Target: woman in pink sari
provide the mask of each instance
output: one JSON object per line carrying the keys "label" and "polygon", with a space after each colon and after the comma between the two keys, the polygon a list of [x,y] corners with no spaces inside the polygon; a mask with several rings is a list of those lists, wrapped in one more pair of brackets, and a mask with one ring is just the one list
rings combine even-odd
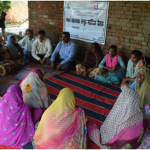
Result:
{"label": "woman in pink sari", "polygon": [[23,93],[23,99],[24,103],[28,105],[31,108],[40,108],[45,110],[46,109],[50,106],[51,102],[50,96],[45,84],[44,83],[44,75],[41,70],[37,69],[33,69],[22,79],[18,82],[19,87],[20,86]]}
{"label": "woman in pink sari", "polygon": [[42,114],[42,111],[38,109],[37,109],[33,112],[31,111],[29,107],[25,104],[24,103],[22,99],[22,92],[20,87],[16,85],[13,85],[8,88],[6,93],[2,98],[0,101],[0,145],[11,146],[9,147],[18,148],[23,147],[23,146],[32,141],[35,133],[34,128],[34,126],[36,123],[40,118]]}
{"label": "woman in pink sari", "polygon": [[140,106],[140,97],[136,91],[129,89],[124,89],[120,95],[119,96],[115,104],[107,117],[105,121],[102,125],[99,132],[96,125],[89,125],[88,128],[88,135],[90,139],[102,149],[108,148],[111,149],[136,149],[140,146],[144,139],[146,134],[147,128],[147,120],[143,119],[143,115],[142,111],[139,106]]}

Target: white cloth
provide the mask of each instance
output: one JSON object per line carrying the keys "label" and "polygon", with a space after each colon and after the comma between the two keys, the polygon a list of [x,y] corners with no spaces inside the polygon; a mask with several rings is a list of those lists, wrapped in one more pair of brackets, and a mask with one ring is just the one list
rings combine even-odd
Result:
{"label": "white cloth", "polygon": [[40,56],[39,58],[37,54],[44,55],[46,55],[43,57],[48,58],[52,53],[52,48],[51,41],[49,39],[45,38],[44,39],[41,43],[39,39],[38,39],[33,42],[32,51],[32,55],[36,60],[40,60]]}
{"label": "white cloth", "polygon": [[137,124],[143,120],[143,114],[139,106],[140,104],[140,98],[137,92],[131,89],[124,89],[120,95],[119,96],[116,102],[106,119],[102,125],[100,129],[101,141],[102,144],[105,144],[113,138],[115,137],[115,135],[125,128],[132,126],[136,124]]}
{"label": "white cloth", "polygon": [[37,36],[33,36],[32,40],[30,41],[28,36],[26,36],[18,42],[21,46],[24,46],[24,49],[29,52],[33,51],[32,50],[32,48],[33,42],[37,39],[39,38]]}
{"label": "white cloth", "polygon": [[23,96],[23,100],[25,104],[26,104],[31,108],[48,108],[50,106],[51,102],[50,96],[48,91],[45,85],[39,77],[37,73],[31,72],[22,82],[20,85],[21,91],[22,89]]}

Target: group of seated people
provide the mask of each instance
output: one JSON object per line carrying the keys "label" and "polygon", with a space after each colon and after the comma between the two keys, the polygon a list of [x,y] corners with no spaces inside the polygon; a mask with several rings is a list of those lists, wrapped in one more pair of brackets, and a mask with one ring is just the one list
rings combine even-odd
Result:
{"label": "group of seated people", "polygon": [[[58,43],[53,53],[52,52],[52,46],[51,41],[47,38],[45,38],[45,31],[43,30],[38,31],[38,37],[34,36],[33,34],[33,30],[31,29],[27,29],[26,32],[26,36],[18,42],[16,42],[15,36],[11,35],[7,37],[7,43],[5,43],[1,38],[0,43],[0,61],[11,60],[20,65],[24,65],[25,63],[32,62],[47,66],[47,67],[51,67],[53,69],[61,70],[65,71],[70,69],[74,66],[76,65],[76,50],[77,52],[76,44],[70,40],[70,34],[67,32],[63,32],[62,35],[62,41]],[[23,48],[22,48],[24,45],[24,51]]]}
{"label": "group of seated people", "polygon": [[[18,42],[17,44],[14,36],[9,36],[6,43],[3,46],[3,58],[9,57],[9,59],[13,61],[17,60],[16,63],[21,64],[31,61],[43,65],[59,70],[68,70],[76,65],[77,74],[81,74],[85,77],[89,77],[101,82],[111,84],[121,84],[121,92],[109,114],[106,118],[99,130],[97,125],[90,123],[83,109],[75,106],[75,97],[73,91],[69,88],[62,89],[54,102],[51,100],[48,89],[44,83],[44,74],[38,69],[34,69],[27,74],[24,78],[19,81],[17,85],[13,85],[8,88],[6,93],[0,98],[0,130],[1,134],[0,139],[0,145],[9,146],[14,148],[33,149],[85,149],[89,140],[93,141],[100,149],[125,149],[150,148],[150,123],[150,102],[149,100],[150,96],[149,92],[150,82],[150,59],[147,57],[142,57],[142,53],[137,50],[131,51],[131,56],[126,69],[122,55],[117,54],[117,47],[114,45],[110,45],[109,52],[104,58],[100,45],[97,43],[92,43],[89,51],[88,51],[82,64],[76,64],[76,53],[77,49],[75,44],[70,39],[70,35],[67,31],[62,33],[62,41],[58,43],[53,53],[51,43],[49,39],[45,38],[45,33],[42,29],[38,33],[38,38],[34,37],[32,29],[28,29],[26,33],[28,35]],[[25,44],[25,51],[20,47]]]}
{"label": "group of seated people", "polygon": [[[70,40],[70,36],[69,32],[62,32],[62,41],[58,43],[53,53],[52,52],[52,46],[51,41],[47,38],[45,38],[45,31],[43,30],[38,31],[38,37],[34,36],[32,29],[26,29],[26,36],[21,40],[17,43],[14,36],[10,35],[7,39],[7,44],[0,37],[0,61],[2,62],[6,60],[10,60],[18,64],[22,65],[30,61],[36,63],[58,70],[67,71],[72,68],[76,66],[77,74],[81,74],[85,77],[89,77],[93,78],[97,81],[110,84],[116,84],[120,85],[120,84],[129,86],[134,81],[138,71],[139,71],[139,61],[142,55],[141,51],[135,50],[132,51],[126,68],[124,61],[123,56],[117,53],[117,48],[115,45],[111,45],[109,49],[109,53],[103,58],[103,53],[99,44],[97,43],[92,43],[90,49],[86,54],[85,58],[82,64],[76,64],[76,57],[77,47],[75,43]],[[147,65],[150,64],[148,56],[143,58],[148,61]],[[24,52],[22,47],[22,46],[24,46]]]}
{"label": "group of seated people", "polygon": [[122,149],[150,148],[149,137],[150,139],[150,123],[149,125],[150,113],[149,91],[150,83],[150,70],[147,66],[147,61],[142,58],[139,63],[140,69],[137,73],[135,83],[135,88],[131,89],[128,85],[124,84],[125,87],[122,87],[122,91],[116,101],[116,102],[100,128],[95,124],[91,124],[86,115],[83,108],[75,107],[75,97],[73,91],[69,88],[62,89],[56,99],[52,101],[50,97],[49,92],[44,82],[44,75],[42,71],[38,69],[34,69],[31,71],[15,85],[10,86],[0,100],[0,145],[9,146],[13,148],[34,149],[85,149],[89,140],[93,141],[101,149],[107,148],[108,149]]}
{"label": "group of seated people", "polygon": [[130,60],[128,61],[127,68],[126,67],[124,61],[123,56],[119,54],[117,54],[117,48],[115,45],[111,45],[109,49],[109,53],[104,57],[100,47],[98,43],[92,43],[91,45],[91,49],[88,51],[82,64],[77,64],[76,67],[77,74],[80,74],[86,77],[94,78],[94,80],[99,81],[104,83],[113,84],[113,83],[119,85],[121,84],[121,87],[125,87],[126,86],[132,89],[134,89],[135,84],[136,80],[136,77],[139,71],[142,67],[146,67],[150,68],[150,58],[146,57],[142,57],[142,53],[138,50],[133,50],[130,55]]}

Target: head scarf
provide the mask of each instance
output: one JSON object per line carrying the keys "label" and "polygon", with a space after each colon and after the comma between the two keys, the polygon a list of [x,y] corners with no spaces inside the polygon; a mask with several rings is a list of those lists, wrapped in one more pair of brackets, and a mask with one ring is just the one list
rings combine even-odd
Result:
{"label": "head scarf", "polygon": [[[143,120],[143,114],[140,108],[139,109],[140,102],[140,98],[137,92],[131,89],[124,89],[117,99],[115,104],[106,119],[102,125],[100,129],[99,137],[99,141],[94,135],[96,130],[93,132],[91,129],[90,137],[100,148],[104,148],[103,145],[106,148],[119,149],[124,148],[128,149],[132,148],[134,149],[138,147],[144,136],[146,132],[146,124]],[[144,131],[143,129],[144,126]]]}
{"label": "head scarf", "polygon": [[44,108],[44,109],[49,107],[51,103],[51,102],[50,98],[49,93],[43,81],[44,81],[44,76],[42,72],[38,69],[34,69],[28,73],[21,81],[20,80],[18,84],[21,88],[23,93],[23,99],[24,103],[25,103],[31,108]]}
{"label": "head scarf", "polygon": [[95,56],[92,52],[92,50],[90,49],[87,53],[83,62],[82,65],[83,66],[87,68],[92,68],[99,64],[100,62],[103,58],[103,54],[101,48],[98,43],[92,43],[91,46],[92,47],[93,44],[95,46],[96,54],[96,58]]}
{"label": "head scarf", "polygon": [[32,70],[28,73],[27,73],[25,77],[18,82],[17,85],[19,85],[20,87],[20,85],[25,78],[32,72],[36,73],[38,75],[42,82],[44,82],[44,76],[43,72],[39,69],[34,69]]}
{"label": "head scarf", "polygon": [[68,88],[63,88],[65,89],[61,90],[57,98],[52,104],[44,113],[42,117],[34,137],[35,143],[37,149],[58,149],[62,148],[64,143],[68,138],[73,137],[77,130],[79,123],[78,112],[76,111],[75,104],[75,99],[74,94],[72,90]]}
{"label": "head scarf", "polygon": [[[17,47],[14,46],[11,41],[11,38],[15,36],[12,35],[9,35],[7,38],[7,44],[4,45],[4,47],[8,47],[10,52],[13,57],[17,55],[18,55],[19,52]],[[16,42],[19,46],[21,49],[22,49],[20,45]]]}
{"label": "head scarf", "polygon": [[139,93],[141,102],[140,104],[140,108],[143,109],[143,108],[146,104],[150,104],[150,90],[149,92],[150,84],[150,69],[146,67],[142,68],[141,67],[140,71],[143,70],[144,70],[145,74],[145,79],[142,84],[142,85],[139,84],[137,78],[136,80],[135,87],[135,91]]}
{"label": "head scarf", "polygon": [[24,103],[22,99],[22,92],[20,87],[16,85],[12,85],[7,89],[7,93],[4,95],[0,101],[0,143],[1,145],[10,146],[15,148],[19,148],[25,145],[32,140],[35,132],[34,131],[34,125],[31,118],[31,113],[29,107],[25,104]]}

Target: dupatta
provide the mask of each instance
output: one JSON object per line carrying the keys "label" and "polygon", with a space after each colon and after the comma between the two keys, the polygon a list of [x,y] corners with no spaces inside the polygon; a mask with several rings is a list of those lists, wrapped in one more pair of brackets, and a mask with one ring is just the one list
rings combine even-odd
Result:
{"label": "dupatta", "polygon": [[123,60],[123,58],[122,55],[118,54],[115,55],[111,63],[111,58],[110,54],[106,54],[106,67],[112,68],[116,66],[117,66],[118,58],[118,56],[121,56]]}
{"label": "dupatta", "polygon": [[92,45],[91,43],[91,47],[93,44],[95,46],[96,54],[96,58],[95,56],[92,52],[91,48],[89,51],[88,51],[82,64],[82,66],[88,68],[92,68],[99,64],[103,58],[103,54],[101,49],[98,43],[93,43]]}
{"label": "dupatta", "polygon": [[22,99],[22,92],[20,87],[16,85],[13,85],[8,88],[6,93],[2,98],[0,101],[0,143],[1,145],[10,146],[15,148],[19,148],[25,145],[29,142],[33,140],[34,133],[34,125],[31,117],[31,113],[29,107],[25,104],[24,103]]}
{"label": "dupatta", "polygon": [[38,69],[34,69],[30,71],[22,80],[18,82],[18,84],[21,88],[23,93],[23,99],[24,103],[25,103],[31,108],[40,108],[44,109],[49,107],[51,103],[51,101],[49,93],[46,87],[46,86],[43,81],[44,81],[44,74]]}
{"label": "dupatta", "polygon": [[[85,133],[79,132],[77,132],[81,123],[81,122],[85,120],[85,117],[82,116],[81,119],[79,116],[80,112],[80,108],[75,109],[75,99],[74,94],[72,90],[68,88],[63,88],[65,89],[61,90],[57,98],[52,104],[44,113],[42,117],[34,137],[35,145],[37,149],[56,149],[65,148],[67,147],[76,149],[78,148],[86,148],[86,144],[84,146],[80,147],[80,144],[82,144],[82,140],[84,142],[82,137],[84,137],[85,141],[86,142],[86,131],[83,132]],[[86,123],[85,123],[81,125],[86,128]],[[85,138],[83,135],[82,134],[85,134]]]}
{"label": "dupatta", "polygon": [[143,120],[143,114],[139,106],[140,104],[140,98],[137,92],[133,90],[129,89],[124,89],[117,99],[115,104],[106,119],[102,125],[100,129],[100,131],[91,125],[88,130],[90,139],[95,143],[101,148],[118,149],[129,149],[133,148],[134,149],[138,148],[142,141],[143,141],[146,134],[147,124],[146,120]]}
{"label": "dupatta", "polygon": [[139,70],[144,70],[145,74],[145,79],[142,84],[142,85],[139,84],[137,78],[136,79],[135,87],[135,91],[139,93],[141,102],[140,104],[140,108],[143,109],[143,108],[146,104],[150,104],[150,90],[149,92],[150,86],[150,69],[146,67],[142,68]]}
{"label": "dupatta", "polygon": [[[12,39],[13,35],[9,35],[7,38],[7,44],[4,45],[4,47],[8,47],[10,52],[13,57],[14,57],[19,54],[18,48],[14,46],[11,42],[11,37]],[[21,49],[22,49],[20,45],[17,43]]]}

